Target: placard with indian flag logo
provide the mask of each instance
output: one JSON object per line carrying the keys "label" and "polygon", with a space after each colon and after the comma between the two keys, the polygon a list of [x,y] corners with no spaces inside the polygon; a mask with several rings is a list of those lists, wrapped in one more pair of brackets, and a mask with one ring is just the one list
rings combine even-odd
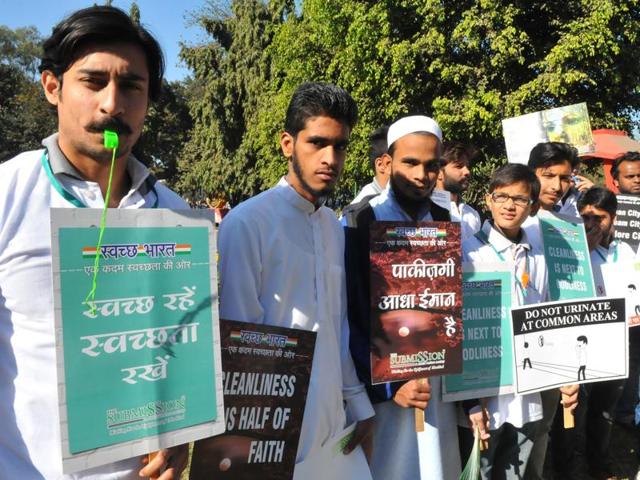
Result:
{"label": "placard with indian flag logo", "polygon": [[462,367],[462,277],[460,243],[460,224],[453,222],[373,222],[370,227],[370,261],[371,375],[373,384],[461,372]]}
{"label": "placard with indian flag logo", "polygon": [[54,293],[63,469],[66,474],[222,433],[224,428],[221,358],[219,343],[215,233],[213,215],[208,211],[132,210],[108,210],[105,231],[99,244],[101,211],[89,209],[53,209],[52,214]]}

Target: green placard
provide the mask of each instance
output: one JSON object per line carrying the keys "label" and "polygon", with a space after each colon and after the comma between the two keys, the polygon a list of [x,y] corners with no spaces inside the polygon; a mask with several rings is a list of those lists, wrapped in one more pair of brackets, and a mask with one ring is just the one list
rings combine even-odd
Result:
{"label": "green placard", "polygon": [[584,226],[580,220],[549,214],[538,215],[544,247],[544,255],[548,270],[550,301],[557,301],[596,297],[591,266],[589,252]]}
{"label": "green placard", "polygon": [[443,398],[446,402],[491,396],[512,391],[512,349],[510,317],[512,274],[506,267],[500,265],[472,266],[463,265],[463,326],[464,330],[463,349],[463,373],[458,375],[449,375],[444,377],[444,389]]}
{"label": "green placard", "polygon": [[209,229],[201,227],[162,227],[158,228],[107,228],[104,235],[95,302],[84,302],[90,288],[96,253],[97,228],[59,228],[61,315],[69,449],[72,454],[127,441],[140,439],[211,421],[218,417],[213,352],[211,271],[213,252],[210,246]]}

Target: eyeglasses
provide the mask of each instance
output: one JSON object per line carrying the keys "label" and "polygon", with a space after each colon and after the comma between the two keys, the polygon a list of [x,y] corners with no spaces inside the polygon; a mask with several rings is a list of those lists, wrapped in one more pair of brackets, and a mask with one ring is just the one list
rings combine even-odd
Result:
{"label": "eyeglasses", "polygon": [[505,193],[499,192],[492,192],[491,195],[492,201],[498,204],[506,203],[510,199],[513,201],[514,205],[521,207],[527,207],[533,203],[531,199],[527,197],[521,196],[515,195],[517,196],[512,196]]}

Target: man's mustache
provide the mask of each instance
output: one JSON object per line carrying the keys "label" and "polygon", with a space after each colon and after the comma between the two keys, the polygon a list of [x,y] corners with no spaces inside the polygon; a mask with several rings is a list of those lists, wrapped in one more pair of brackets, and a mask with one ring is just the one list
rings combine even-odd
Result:
{"label": "man's mustache", "polygon": [[102,133],[106,130],[111,130],[119,134],[132,134],[132,129],[128,125],[121,120],[115,117],[111,117],[100,121],[93,122],[89,124],[85,127],[86,130],[93,133]]}

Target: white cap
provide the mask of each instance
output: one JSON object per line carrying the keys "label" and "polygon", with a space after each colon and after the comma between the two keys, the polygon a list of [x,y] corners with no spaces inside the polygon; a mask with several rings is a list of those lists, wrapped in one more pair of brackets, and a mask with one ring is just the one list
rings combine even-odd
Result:
{"label": "white cap", "polygon": [[402,137],[413,133],[424,132],[434,134],[442,143],[442,130],[435,120],[429,117],[420,115],[410,116],[402,118],[391,125],[388,130],[387,139],[387,143],[388,149],[396,141]]}

